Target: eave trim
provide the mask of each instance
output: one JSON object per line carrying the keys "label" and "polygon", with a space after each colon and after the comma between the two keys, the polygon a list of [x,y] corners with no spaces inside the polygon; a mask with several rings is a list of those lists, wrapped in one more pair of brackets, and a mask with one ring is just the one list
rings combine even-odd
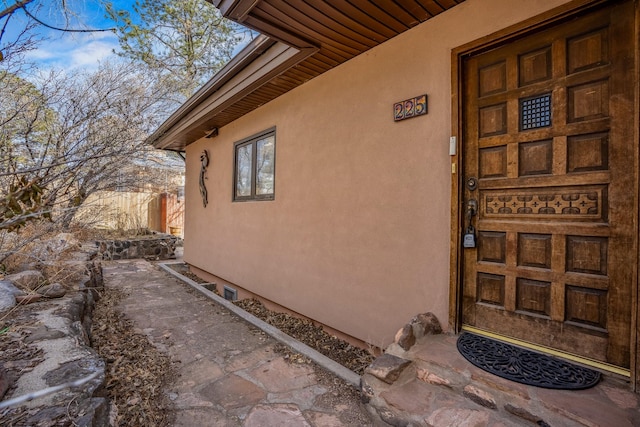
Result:
{"label": "eave trim", "polygon": [[227,108],[270,81],[277,76],[317,52],[318,48],[313,47],[302,49],[297,49],[280,42],[275,41],[265,36],[259,36],[266,40],[260,45],[269,44],[269,47],[258,56],[252,56],[250,62],[238,61],[236,65],[223,68],[216,76],[193,96],[182,106],[152,135],[146,140],[156,148],[167,149],[170,145],[173,150],[178,146],[182,149],[194,141],[181,141],[187,131],[199,125]]}
{"label": "eave trim", "polygon": [[243,69],[250,65],[255,59],[261,55],[277,42],[264,35],[260,35],[253,40],[240,52],[234,57],[204,85],[184,103],[151,135],[146,139],[146,143],[156,145],[156,141],[159,139],[205,99],[209,97]]}

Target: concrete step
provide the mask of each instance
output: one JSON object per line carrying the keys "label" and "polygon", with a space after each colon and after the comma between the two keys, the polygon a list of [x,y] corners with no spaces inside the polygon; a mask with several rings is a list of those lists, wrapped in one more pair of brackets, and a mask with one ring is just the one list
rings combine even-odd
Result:
{"label": "concrete step", "polygon": [[379,359],[370,367],[362,378],[362,394],[371,415],[375,416],[388,425],[403,426],[515,426],[529,425],[550,426],[640,426],[640,396],[632,392],[627,379],[606,373],[598,385],[586,390],[557,390],[528,386],[501,378],[477,368],[460,355],[456,346],[457,336],[445,334],[422,336],[408,351],[393,343]]}

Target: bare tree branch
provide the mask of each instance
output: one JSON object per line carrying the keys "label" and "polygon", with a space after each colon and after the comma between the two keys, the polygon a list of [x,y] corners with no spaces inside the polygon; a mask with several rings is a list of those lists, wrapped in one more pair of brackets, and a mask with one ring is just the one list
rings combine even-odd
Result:
{"label": "bare tree branch", "polygon": [[8,7],[0,12],[0,19],[15,12],[16,10],[22,8],[26,5],[34,1],[35,0],[21,0],[23,1],[18,1],[13,5]]}
{"label": "bare tree branch", "polygon": [[[26,9],[25,5],[22,5],[22,10],[24,10],[25,14],[35,21],[41,25],[54,30],[64,32],[92,33],[93,32],[110,32],[115,31],[115,28],[99,29],[76,29],[57,27],[46,23],[41,20],[32,14]],[[34,1],[30,0],[28,1]]]}
{"label": "bare tree branch", "polygon": [[[96,72],[78,72],[71,74],[52,73],[36,86],[17,77],[0,79],[0,96],[3,100],[0,112],[0,164],[5,166],[0,173],[0,188],[8,188],[9,192],[0,197],[0,229],[15,230],[39,215],[50,218],[65,227],[69,225],[76,211],[91,194],[118,186],[123,189],[137,189],[153,178],[152,173],[142,177],[136,172],[146,168],[154,149],[144,143],[146,137],[176,105],[167,103],[169,87],[157,82],[155,76],[132,64],[103,63]],[[122,179],[122,172],[127,173],[127,179]]]}

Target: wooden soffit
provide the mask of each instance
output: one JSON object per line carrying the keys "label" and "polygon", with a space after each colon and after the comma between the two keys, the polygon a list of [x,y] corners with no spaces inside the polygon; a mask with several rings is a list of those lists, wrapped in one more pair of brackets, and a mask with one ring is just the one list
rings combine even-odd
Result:
{"label": "wooden soffit", "polygon": [[[183,150],[185,146],[209,133],[212,129],[221,127],[313,78],[463,2],[465,0],[207,0],[220,10],[225,17],[264,35],[255,40],[167,120],[147,141],[159,148]],[[248,67],[253,69],[254,79],[236,78],[235,74],[243,74],[246,78]],[[258,61],[269,69],[261,72],[251,65],[251,61]],[[271,61],[264,61],[261,54],[270,53]],[[234,88],[224,87],[232,83]]]}

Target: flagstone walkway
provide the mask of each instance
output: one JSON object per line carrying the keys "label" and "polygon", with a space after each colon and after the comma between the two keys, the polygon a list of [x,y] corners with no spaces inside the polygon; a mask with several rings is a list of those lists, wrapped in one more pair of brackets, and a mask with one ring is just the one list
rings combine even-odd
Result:
{"label": "flagstone walkway", "polygon": [[124,314],[132,320],[137,330],[146,335],[160,349],[167,352],[178,367],[178,379],[167,392],[174,404],[175,418],[174,426],[288,426],[368,426],[373,425],[360,403],[358,389],[303,358],[288,361],[285,354],[276,351],[278,343],[268,335],[163,271],[158,266],[143,260],[104,262],[105,286],[119,288],[129,293],[119,306]]}

